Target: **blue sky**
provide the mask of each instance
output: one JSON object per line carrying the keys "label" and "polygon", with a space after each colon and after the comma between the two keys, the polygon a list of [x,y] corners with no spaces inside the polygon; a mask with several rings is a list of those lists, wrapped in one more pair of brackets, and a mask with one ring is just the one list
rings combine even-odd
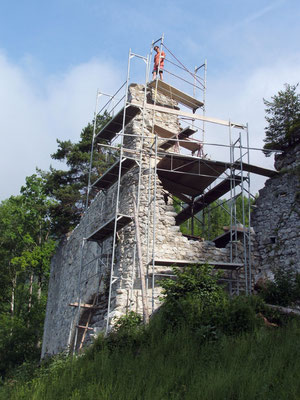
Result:
{"label": "blue sky", "polygon": [[[242,0],[178,1],[138,1],[54,0],[50,1],[18,0],[11,2],[1,0],[0,5],[0,167],[1,181],[0,200],[17,194],[26,176],[35,172],[35,166],[47,170],[51,162],[50,154],[56,150],[56,138],[78,140],[82,128],[92,119],[97,88],[110,93],[115,91],[126,76],[128,48],[141,55],[149,53],[151,41],[160,37],[164,32],[166,45],[187,67],[192,69],[206,58],[208,63],[207,88],[207,115],[249,123],[251,145],[261,147],[263,143],[265,121],[262,97],[269,98],[287,82],[293,84],[299,82],[300,60],[299,38],[300,34],[300,4],[298,0]],[[273,161],[255,153],[252,161],[271,168]],[[257,188],[263,183],[259,179],[256,183]]]}

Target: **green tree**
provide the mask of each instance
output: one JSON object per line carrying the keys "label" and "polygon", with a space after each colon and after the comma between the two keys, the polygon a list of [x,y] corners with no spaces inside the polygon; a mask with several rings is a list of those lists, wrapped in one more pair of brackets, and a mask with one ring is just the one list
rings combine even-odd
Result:
{"label": "green tree", "polygon": [[[193,234],[204,238],[207,240],[211,240],[224,233],[223,226],[230,226],[230,202],[225,202],[224,199],[218,199],[205,209],[197,214],[194,219],[194,229]],[[234,206],[235,208],[237,223],[243,223],[243,208],[244,210],[245,225],[249,226],[249,216],[248,207],[249,201],[247,197],[243,196],[239,196],[236,201]],[[190,218],[181,225],[181,230],[183,234],[192,235],[192,223]],[[179,212],[181,208],[178,204],[177,199],[175,199],[174,206],[176,212]],[[254,200],[250,199],[250,204],[252,204]],[[233,219],[232,224],[236,223]]]}
{"label": "green tree", "polygon": [[49,210],[54,201],[50,201],[45,192],[45,180],[36,175],[26,178],[26,184],[21,189],[21,195],[11,197],[0,204],[0,278],[1,284],[0,307],[0,327],[1,331],[0,350],[0,375],[6,375],[8,371],[24,361],[39,358],[41,338],[42,338],[47,289],[51,257],[54,251],[56,243],[50,235],[51,231],[51,223]]}
{"label": "green tree", "polygon": [[[264,140],[265,144],[263,149],[270,150],[283,150],[300,140],[300,94],[296,92],[298,85],[293,85],[285,84],[285,90],[282,90],[272,97],[270,101],[264,99],[266,118],[268,125],[265,129],[266,136]],[[270,156],[271,152],[266,150],[265,155]]]}
{"label": "green tree", "polygon": [[[39,171],[41,175],[46,181],[46,192],[55,202],[50,209],[53,226],[53,231],[59,236],[66,233],[77,225],[85,208],[90,166],[91,147],[93,135],[93,124],[89,123],[81,132],[79,143],[72,143],[70,140],[64,141],[57,140],[58,146],[58,150],[50,156],[54,159],[65,163],[68,169],[64,170],[55,169],[51,166],[49,172]],[[114,156],[110,153],[102,151],[98,146],[95,146],[93,152],[93,162],[91,172],[91,182],[94,182],[115,160]],[[109,116],[106,114],[97,116],[96,135],[109,120]],[[96,192],[90,193],[90,199],[92,199]]]}

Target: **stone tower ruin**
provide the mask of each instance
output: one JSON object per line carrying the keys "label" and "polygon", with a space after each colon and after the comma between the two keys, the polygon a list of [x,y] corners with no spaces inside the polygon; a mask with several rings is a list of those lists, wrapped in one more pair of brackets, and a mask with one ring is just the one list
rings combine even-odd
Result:
{"label": "stone tower ruin", "polygon": [[[182,80],[177,86],[157,79],[149,83],[149,58],[129,53],[129,67],[132,58],[141,58],[146,64],[146,82],[142,84],[129,84],[129,74],[124,86],[123,107],[119,110],[115,107],[110,120],[93,138],[93,146],[99,145],[102,151],[114,151],[116,162],[89,187],[89,194],[97,192],[75,230],[62,241],[52,261],[43,343],[42,358],[68,349],[75,351],[88,343],[100,332],[109,332],[117,318],[133,310],[146,317],[159,307],[161,292],[159,281],[172,274],[172,266],[184,267],[189,264],[200,264],[208,263],[223,271],[223,278],[231,293],[250,292],[253,284],[253,278],[259,265],[257,250],[251,229],[246,227],[245,220],[238,221],[235,212],[235,200],[246,192],[250,194],[250,172],[271,177],[275,172],[250,165],[248,152],[241,149],[248,147],[248,126],[205,116],[205,102],[182,90]],[[193,221],[199,212],[224,195],[231,204],[231,223],[220,237],[207,241],[181,232],[180,225],[187,220]],[[228,152],[227,161],[217,161],[205,155],[203,138],[204,124],[218,125],[229,131],[229,145],[222,145]],[[174,204],[175,199],[183,205],[181,211],[175,211]],[[207,82],[195,78],[203,92]]]}

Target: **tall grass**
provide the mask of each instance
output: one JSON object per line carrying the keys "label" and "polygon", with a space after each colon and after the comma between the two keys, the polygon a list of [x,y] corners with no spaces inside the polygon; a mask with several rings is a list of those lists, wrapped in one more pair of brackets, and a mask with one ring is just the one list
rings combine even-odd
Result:
{"label": "tall grass", "polygon": [[29,383],[10,388],[3,386],[0,391],[0,399],[25,400],[90,400],[128,400],[191,400],[235,400],[254,400],[265,399],[287,400],[300,399],[300,322],[294,319],[286,327],[269,329],[262,327],[253,332],[234,337],[224,336],[213,342],[203,342],[197,333],[185,326],[176,331],[160,333],[157,329],[152,332],[143,332],[135,337],[134,345],[124,342],[122,346],[108,346],[103,340],[99,340],[94,349],[89,349],[84,356],[54,363],[48,370],[40,370],[40,376]]}

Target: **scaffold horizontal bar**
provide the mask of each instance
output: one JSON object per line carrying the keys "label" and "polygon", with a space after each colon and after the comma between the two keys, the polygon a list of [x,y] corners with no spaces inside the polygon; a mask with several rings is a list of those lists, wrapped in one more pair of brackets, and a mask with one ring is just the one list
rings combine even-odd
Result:
{"label": "scaffold horizontal bar", "polygon": [[164,266],[169,267],[167,266],[173,267],[171,266],[178,267],[182,267],[190,265],[202,265],[207,264],[211,265],[215,267],[215,269],[234,270],[244,267],[244,264],[242,263],[214,261],[215,260],[182,260],[162,259],[155,259],[154,261],[152,260],[148,265],[152,265],[164,267]]}
{"label": "scaffold horizontal bar", "polygon": [[[181,110],[176,110],[171,108],[150,104],[146,103],[148,104],[145,105],[146,109],[153,110],[159,112],[167,113],[176,115],[181,116],[187,117],[194,120],[200,120],[212,123],[229,127],[230,126],[234,128],[242,129],[246,129],[245,125],[232,122],[215,118],[209,117],[194,113],[185,112]],[[131,103],[141,107],[144,106],[140,103],[134,102]]]}

